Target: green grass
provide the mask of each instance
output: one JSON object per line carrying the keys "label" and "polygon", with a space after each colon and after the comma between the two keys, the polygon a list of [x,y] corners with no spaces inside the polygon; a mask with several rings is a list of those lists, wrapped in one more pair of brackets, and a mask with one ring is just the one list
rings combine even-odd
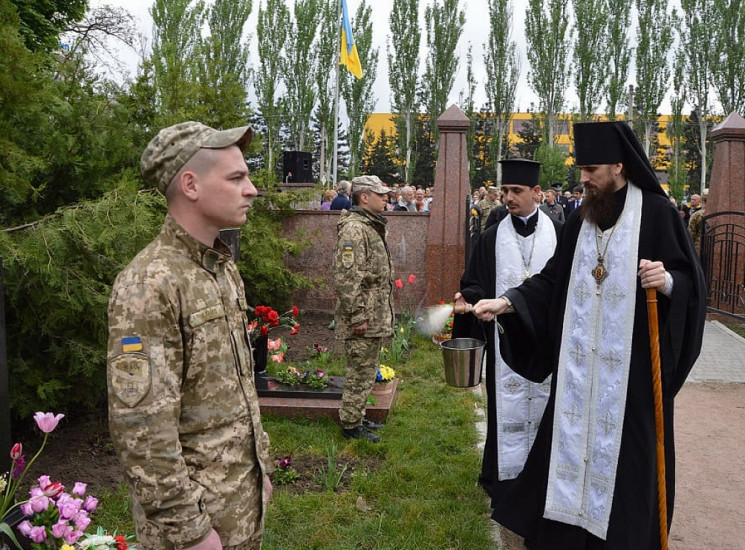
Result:
{"label": "green grass", "polygon": [[745,338],[745,323],[725,323],[726,326],[731,330],[735,332],[744,338]]}
{"label": "green grass", "polygon": [[[382,438],[381,444],[344,439],[338,426],[330,420],[289,419],[265,415],[262,422],[272,441],[272,455],[276,458],[291,454],[296,457],[313,457],[326,462],[330,449],[336,446],[336,460],[357,459],[358,466],[350,467],[351,481],[346,488],[297,494],[285,487],[276,487],[268,509],[263,550],[347,550],[354,549],[387,550],[494,549],[490,538],[487,500],[477,482],[480,460],[474,423],[474,406],[477,396],[471,391],[448,387],[444,381],[440,351],[426,339],[415,337],[405,363],[393,365],[399,378],[398,394],[386,427],[379,432]],[[101,496],[101,505],[93,522],[110,530],[133,534],[125,488]],[[369,510],[356,506],[360,496]]]}

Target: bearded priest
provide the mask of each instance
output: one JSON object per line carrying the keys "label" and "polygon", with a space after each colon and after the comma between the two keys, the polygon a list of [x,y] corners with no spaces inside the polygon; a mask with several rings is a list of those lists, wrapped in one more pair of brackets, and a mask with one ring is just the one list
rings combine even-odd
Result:
{"label": "bearded priest", "polygon": [[655,419],[646,290],[652,287],[658,291],[659,335],[662,375],[668,531],[674,507],[674,459],[673,416],[674,400],[700,352],[705,316],[705,281],[695,250],[678,213],[666,197],[636,135],[626,122],[575,123],[574,128],[576,160],[586,194],[582,206],[568,217],[554,255],[541,272],[496,298],[477,302],[473,311],[483,322],[497,318],[506,332],[500,338],[502,356],[513,370],[538,383],[552,375],[550,396],[533,446],[521,474],[492,498],[494,520],[525,538],[530,550],[651,550],[660,548],[656,467]]}

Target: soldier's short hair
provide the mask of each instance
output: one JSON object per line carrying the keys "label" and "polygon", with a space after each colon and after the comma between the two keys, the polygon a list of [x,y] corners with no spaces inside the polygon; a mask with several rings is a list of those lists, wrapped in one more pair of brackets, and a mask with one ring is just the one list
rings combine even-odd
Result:
{"label": "soldier's short hair", "polygon": [[253,134],[251,127],[246,126],[220,131],[214,129],[198,122],[188,121],[164,128],[153,138],[143,152],[141,157],[140,166],[143,178],[148,182],[153,184],[164,194],[174,177],[190,158],[201,148],[214,149],[222,149],[236,144],[244,152],[252,140]]}

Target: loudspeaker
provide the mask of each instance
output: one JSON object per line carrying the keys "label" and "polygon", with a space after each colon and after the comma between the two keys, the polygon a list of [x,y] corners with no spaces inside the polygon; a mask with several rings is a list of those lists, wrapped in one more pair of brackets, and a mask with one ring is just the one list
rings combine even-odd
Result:
{"label": "loudspeaker", "polygon": [[286,183],[309,183],[313,181],[312,168],[312,154],[308,152],[296,151],[283,151],[283,172],[282,181]]}

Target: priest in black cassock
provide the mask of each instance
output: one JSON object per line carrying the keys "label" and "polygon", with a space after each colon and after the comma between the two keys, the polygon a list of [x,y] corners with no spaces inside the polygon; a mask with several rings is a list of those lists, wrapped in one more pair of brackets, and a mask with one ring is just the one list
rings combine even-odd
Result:
{"label": "priest in black cassock", "polygon": [[[494,298],[542,269],[555,250],[562,223],[554,220],[536,205],[535,198],[539,192],[540,163],[524,159],[501,160],[503,201],[508,213],[501,217],[480,236],[461,282],[461,291],[455,295],[455,304],[475,303],[483,298]],[[488,494],[493,496],[499,483],[507,483],[520,473],[533,443],[549,394],[550,379],[537,383],[532,382],[515,373],[504,361],[499,352],[499,335],[493,322],[484,327],[478,321],[468,336],[487,340],[486,386],[487,390],[487,433],[480,482]]]}
{"label": "priest in black cassock", "polygon": [[576,160],[586,194],[582,207],[568,217],[555,253],[542,272],[495,299],[478,302],[473,311],[483,322],[498,319],[506,332],[501,336],[502,354],[513,369],[530,380],[541,381],[552,375],[550,397],[536,439],[521,474],[492,499],[494,520],[524,537],[530,550],[648,550],[660,548],[657,498],[654,402],[645,288],[657,288],[664,419],[668,530],[673,516],[675,470],[674,466],[673,403],[700,351],[705,317],[705,282],[692,242],[677,212],[665,195],[635,134],[625,122],[574,124]]}

